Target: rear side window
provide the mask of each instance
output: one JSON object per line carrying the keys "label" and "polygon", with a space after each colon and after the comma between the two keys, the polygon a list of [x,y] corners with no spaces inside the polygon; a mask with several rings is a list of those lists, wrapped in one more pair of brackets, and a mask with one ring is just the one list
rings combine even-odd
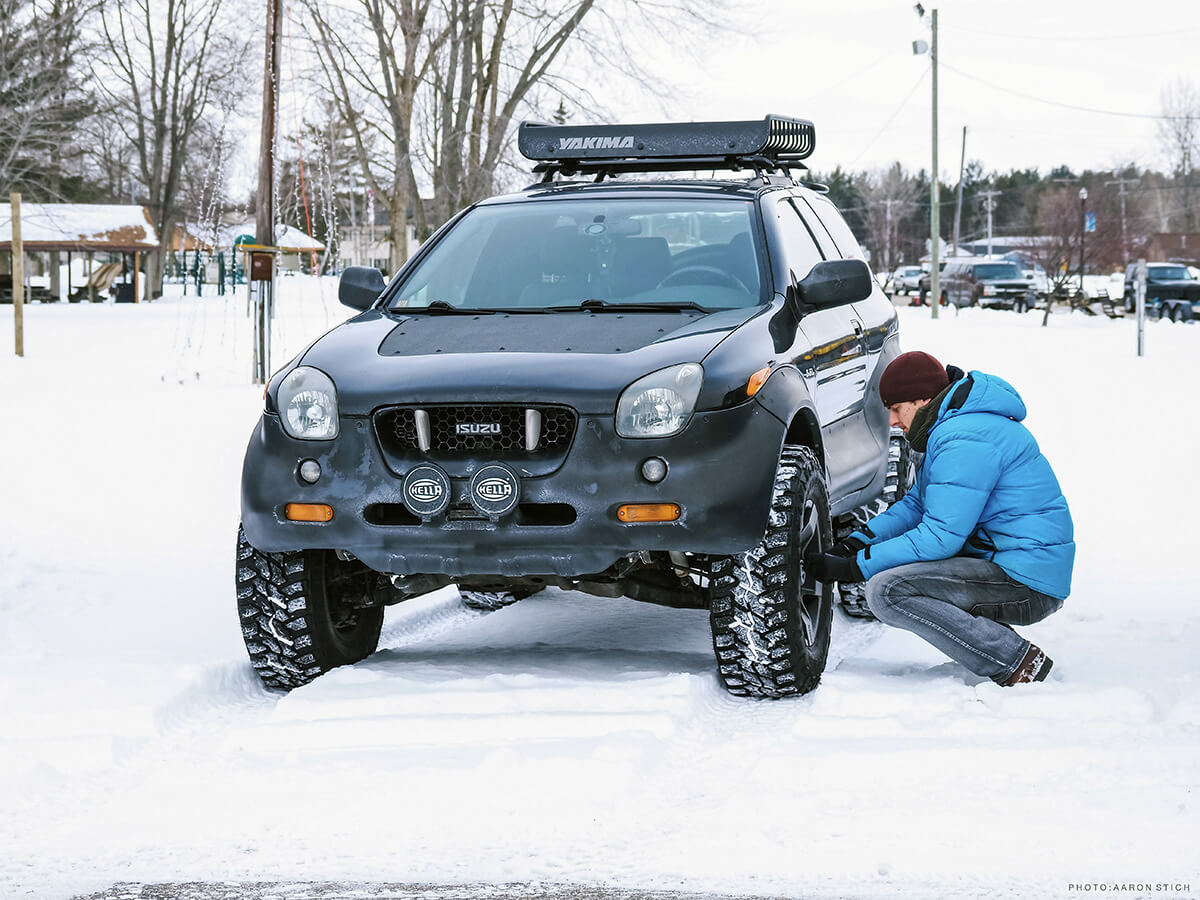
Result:
{"label": "rear side window", "polygon": [[798,197],[798,202],[803,203],[814,212],[820,222],[831,238],[841,257],[865,260],[865,256],[856,237],[831,201],[821,195]]}
{"label": "rear side window", "polygon": [[790,201],[782,200],[775,205],[776,220],[782,242],[785,261],[788,268],[796,280],[803,280],[817,263],[821,262],[823,257],[809,228]]}

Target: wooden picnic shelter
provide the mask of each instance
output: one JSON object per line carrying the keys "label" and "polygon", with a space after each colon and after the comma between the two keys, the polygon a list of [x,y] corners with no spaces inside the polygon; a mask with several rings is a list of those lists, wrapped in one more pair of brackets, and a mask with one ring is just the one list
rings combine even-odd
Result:
{"label": "wooden picnic shelter", "polygon": [[[137,276],[141,266],[141,254],[161,250],[156,229],[146,208],[138,205],[103,204],[41,203],[22,202],[21,207],[21,234],[24,253],[67,253],[67,296],[72,295],[70,256],[76,253],[87,254],[89,299],[94,300],[95,280],[94,254],[120,255],[123,265],[132,255],[133,269],[133,301],[140,301],[140,282]],[[0,202],[0,261],[7,263],[7,275],[0,273],[0,292],[6,288],[11,300],[12,244],[11,204]]]}

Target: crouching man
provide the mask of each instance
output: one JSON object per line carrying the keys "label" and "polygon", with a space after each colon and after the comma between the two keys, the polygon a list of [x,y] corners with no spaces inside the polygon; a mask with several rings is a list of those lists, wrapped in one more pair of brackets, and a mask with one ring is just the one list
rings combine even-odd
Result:
{"label": "crouching man", "polygon": [[915,633],[976,674],[1006,686],[1045,679],[1053,662],[1043,651],[1009,627],[1034,624],[1060,609],[1069,592],[1075,551],[1071,513],[1054,474],[1030,432],[1020,423],[1027,411],[1015,389],[996,376],[944,367],[927,352],[902,353],[884,370],[879,391],[892,425],[903,429],[913,449],[925,454],[914,487],[898,502],[825,554],[805,560],[818,581],[865,581],[868,607],[883,622]]}

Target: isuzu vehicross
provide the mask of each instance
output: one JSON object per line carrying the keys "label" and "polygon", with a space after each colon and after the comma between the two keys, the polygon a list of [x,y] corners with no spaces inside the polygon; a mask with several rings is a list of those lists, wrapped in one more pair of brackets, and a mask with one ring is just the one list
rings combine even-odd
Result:
{"label": "isuzu vehicross", "polygon": [[[896,314],[873,278],[852,233],[820,188],[792,175],[812,151],[816,133],[808,121],[771,116],[762,121],[589,127],[522,124],[517,141],[543,179],[524,191],[474,204],[440,229],[387,285],[375,269],[347,269],[338,296],[361,313],[321,337],[270,379],[264,412],[245,455],[236,573],[241,624],[252,663],[267,686],[286,690],[375,651],[385,606],[454,582],[469,604],[504,604],[549,586],[710,611],[717,673],[732,694],[771,698],[810,691],[819,682],[829,645],[834,588],[806,574],[801,558],[808,547],[823,549],[897,492],[901,466],[876,389],[880,373],[898,351]],[[659,174],[730,170],[732,179],[674,180]],[[861,599],[847,594],[848,609],[861,612]]]}

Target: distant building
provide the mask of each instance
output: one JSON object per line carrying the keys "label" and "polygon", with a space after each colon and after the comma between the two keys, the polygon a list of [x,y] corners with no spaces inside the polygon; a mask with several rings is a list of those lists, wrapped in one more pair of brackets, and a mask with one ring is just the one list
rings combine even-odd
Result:
{"label": "distant building", "polygon": [[[1016,235],[993,235],[990,243],[992,256],[1000,256],[1015,251],[1027,253],[1033,248],[1055,239],[1042,236]],[[988,254],[989,241],[985,238],[976,240],[959,242],[959,255],[974,255],[979,256]]]}
{"label": "distant building", "polygon": [[1200,232],[1170,232],[1150,235],[1143,247],[1141,253],[1135,253],[1135,257],[1143,255],[1147,261],[1180,262],[1192,264],[1200,263]]}
{"label": "distant building", "polygon": [[[278,226],[274,239],[274,246],[279,249],[278,268],[295,271],[308,271],[320,265],[320,256],[326,249],[324,244],[301,230],[290,225]],[[224,228],[220,231],[219,242],[223,247],[230,248],[242,243],[256,243],[256,226],[253,221]]]}

